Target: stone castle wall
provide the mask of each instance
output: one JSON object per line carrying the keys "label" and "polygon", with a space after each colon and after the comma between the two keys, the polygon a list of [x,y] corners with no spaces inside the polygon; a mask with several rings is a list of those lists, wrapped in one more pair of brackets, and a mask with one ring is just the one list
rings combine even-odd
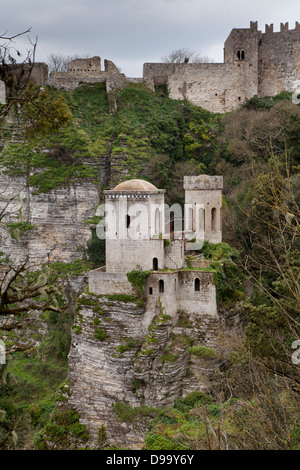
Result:
{"label": "stone castle wall", "polygon": [[[282,24],[279,32],[274,32],[274,25],[266,25],[264,34],[258,28],[258,23],[250,21],[250,28],[234,28],[226,40],[224,46],[224,63],[202,63],[198,64],[190,63],[144,63],[142,78],[129,78],[120,72],[114,63],[108,60],[104,60],[104,70],[101,70],[101,58],[97,56],[85,59],[75,59],[69,63],[67,72],[52,72],[48,79],[48,69],[46,64],[34,64],[31,76],[34,83],[41,85],[45,83],[60,89],[73,90],[83,83],[106,82],[107,92],[110,97],[110,108],[112,112],[116,109],[116,101],[114,97],[114,92],[122,88],[128,83],[142,83],[153,92],[158,85],[166,84],[170,98],[178,100],[187,100],[196,105],[215,113],[224,113],[236,110],[248,99],[256,95],[261,96],[273,96],[285,90],[290,91],[295,91],[299,89],[300,77],[300,25],[297,21],[294,29],[289,29],[288,23]],[[16,66],[13,73],[18,76],[27,68]]]}
{"label": "stone castle wall", "polygon": [[51,86],[61,89],[71,90],[77,88],[82,82],[87,83],[107,82],[108,80],[112,80],[110,87],[113,87],[112,83],[116,82],[121,84],[126,79],[125,75],[121,73],[117,67],[113,62],[106,59],[104,61],[104,70],[101,69],[101,58],[97,56],[91,58],[83,59],[78,58],[71,61],[68,65],[68,70],[65,72],[58,72],[54,71],[50,73],[47,83]]}
{"label": "stone castle wall", "polygon": [[281,32],[274,32],[273,25],[266,26],[266,31],[262,36],[259,46],[259,61],[258,59],[259,75],[258,92],[259,96],[275,95],[284,90],[290,91],[294,91],[299,88],[300,72],[300,25],[297,21],[295,29],[289,29],[288,24],[281,24]]}
{"label": "stone castle wall", "polygon": [[239,69],[236,65],[228,64],[176,64],[174,73],[169,77],[168,82],[169,97],[176,100],[181,100],[185,99],[195,105],[203,108],[215,113],[229,112],[237,108],[245,101],[248,96],[256,93],[255,83],[252,87],[253,79],[250,83],[248,76],[249,74],[247,64],[242,63]]}
{"label": "stone castle wall", "polygon": [[281,32],[273,32],[273,25],[266,25],[265,33],[259,32],[257,22],[250,22],[250,28],[232,30],[224,45],[224,63],[192,64],[194,63],[172,64],[150,63],[144,64],[143,76],[145,85],[154,90],[157,85],[165,83],[168,87],[169,97],[180,100],[185,99],[212,112],[221,113],[229,112],[239,108],[241,104],[255,95],[262,96],[273,96],[285,90],[292,91],[299,89],[300,75],[300,25],[297,21],[295,29],[290,30],[288,23],[281,25]]}

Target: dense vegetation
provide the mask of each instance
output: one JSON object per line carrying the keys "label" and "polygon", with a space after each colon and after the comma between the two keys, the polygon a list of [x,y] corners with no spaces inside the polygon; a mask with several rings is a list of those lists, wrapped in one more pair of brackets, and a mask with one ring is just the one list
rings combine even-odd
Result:
{"label": "dense vegetation", "polygon": [[[42,121],[32,105],[20,117],[18,130],[5,129],[2,134],[0,162],[11,175],[24,176],[37,193],[85,180],[97,185],[101,190],[125,179],[136,177],[147,179],[157,186],[167,190],[167,203],[183,202],[182,179],[184,175],[221,174],[224,178],[223,231],[224,242],[215,246],[205,243],[201,251],[204,257],[210,260],[216,281],[219,307],[229,322],[226,312],[234,310],[238,318],[238,328],[223,335],[223,356],[209,355],[200,358],[220,367],[213,396],[194,394],[184,399],[178,399],[171,410],[158,411],[145,409],[133,411],[121,405],[114,407],[121,421],[149,414],[149,427],[145,443],[145,449],[200,449],[204,448],[271,449],[299,449],[300,441],[299,411],[300,365],[292,361],[294,342],[299,339],[300,253],[299,231],[300,213],[300,108],[292,103],[290,94],[284,93],[274,98],[252,98],[241,110],[222,116],[212,114],[185,101],[173,101],[167,97],[163,86],[151,93],[140,85],[129,85],[113,96],[118,109],[112,113],[104,84],[84,85],[72,92],[65,92],[47,88],[45,96],[31,89],[37,103],[43,109],[47,100],[51,102],[50,115],[58,112],[60,128],[53,126],[53,119]],[[87,437],[75,414],[61,415],[53,412],[57,393],[66,378],[72,312],[60,313],[58,308],[62,303],[62,294],[41,284],[46,303],[43,315],[49,330],[39,346],[15,352],[13,358],[1,372],[0,399],[0,448],[46,448],[47,436],[65,448],[78,437],[78,446],[83,445]],[[86,248],[94,267],[103,263],[103,242],[98,252],[98,240],[94,235]],[[32,228],[24,225],[7,227],[15,237]],[[20,292],[25,280],[17,277],[11,293]],[[42,272],[26,275],[29,282],[45,279]],[[131,279],[139,290],[144,279],[131,272]],[[8,263],[2,252],[1,264]],[[13,309],[16,302],[5,302]]]}

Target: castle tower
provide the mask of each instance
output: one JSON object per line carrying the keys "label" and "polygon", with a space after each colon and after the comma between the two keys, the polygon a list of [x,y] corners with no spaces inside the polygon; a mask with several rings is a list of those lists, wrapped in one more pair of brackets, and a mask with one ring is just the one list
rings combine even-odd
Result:
{"label": "castle tower", "polygon": [[142,270],[156,270],[164,268],[164,242],[163,238],[164,216],[164,196],[165,190],[159,190],[152,184],[146,181],[137,179],[125,181],[117,186],[112,190],[108,190],[104,192],[105,196],[106,225],[107,229],[106,236],[106,272],[126,273],[138,268]]}
{"label": "castle tower", "polygon": [[250,22],[250,28],[241,29],[243,28],[234,28],[225,42],[224,47],[224,63],[236,64],[238,66],[244,64],[242,63],[252,64],[251,66],[257,67],[258,61],[258,48],[259,40],[262,34],[258,29],[258,22]]}
{"label": "castle tower", "polygon": [[222,200],[223,176],[213,176],[201,175],[199,176],[184,176],[185,202],[185,232],[187,237],[192,238],[194,233],[204,235],[204,239],[212,243],[217,243],[222,241],[222,229],[221,218]]}
{"label": "castle tower", "polygon": [[229,65],[230,64],[238,69],[239,82],[239,86],[241,90],[241,97],[243,94],[248,98],[258,94],[258,69],[259,53],[258,49],[260,40],[262,36],[261,31],[258,31],[258,22],[250,22],[250,28],[244,29],[233,29],[231,32],[224,45],[224,63]]}

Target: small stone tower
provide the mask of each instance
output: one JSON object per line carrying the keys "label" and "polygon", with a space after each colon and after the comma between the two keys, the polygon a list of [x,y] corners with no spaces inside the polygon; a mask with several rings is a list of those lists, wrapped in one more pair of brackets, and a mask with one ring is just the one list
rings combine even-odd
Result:
{"label": "small stone tower", "polygon": [[204,239],[212,243],[218,243],[222,241],[221,209],[222,209],[222,200],[223,176],[213,176],[202,175],[198,176],[184,176],[185,202],[185,211],[186,215],[185,222],[185,232],[187,237],[190,232],[190,239],[193,238],[193,234],[202,234]]}
{"label": "small stone tower", "polygon": [[250,22],[250,28],[245,29],[239,28],[234,28],[231,32],[224,45],[224,63],[229,63],[239,65],[241,65],[246,62],[249,68],[249,64],[257,69],[258,59],[258,49],[259,41],[262,37],[262,33],[258,29],[258,22]]}

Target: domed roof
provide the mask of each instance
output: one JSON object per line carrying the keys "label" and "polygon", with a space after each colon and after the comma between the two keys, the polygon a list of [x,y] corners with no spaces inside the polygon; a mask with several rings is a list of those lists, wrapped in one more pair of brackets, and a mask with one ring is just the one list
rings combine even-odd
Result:
{"label": "domed roof", "polygon": [[116,186],[113,190],[114,191],[157,191],[157,188],[151,183],[147,181],[139,179],[132,179],[123,182]]}

